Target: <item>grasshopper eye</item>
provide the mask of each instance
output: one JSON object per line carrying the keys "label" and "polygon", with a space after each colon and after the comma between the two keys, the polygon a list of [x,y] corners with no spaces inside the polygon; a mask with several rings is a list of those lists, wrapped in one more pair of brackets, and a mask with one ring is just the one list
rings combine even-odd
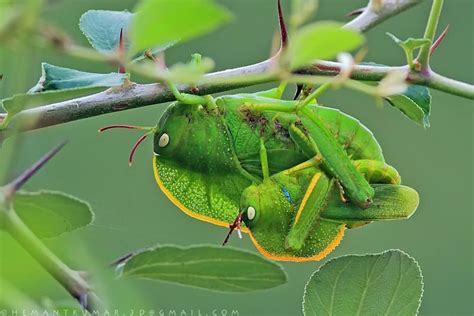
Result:
{"label": "grasshopper eye", "polygon": [[253,220],[255,218],[256,212],[255,208],[251,206],[250,205],[247,209],[247,217],[249,220]]}
{"label": "grasshopper eye", "polygon": [[169,139],[170,141],[169,135],[165,133],[163,133],[159,139],[158,145],[162,148],[168,145],[169,143]]}

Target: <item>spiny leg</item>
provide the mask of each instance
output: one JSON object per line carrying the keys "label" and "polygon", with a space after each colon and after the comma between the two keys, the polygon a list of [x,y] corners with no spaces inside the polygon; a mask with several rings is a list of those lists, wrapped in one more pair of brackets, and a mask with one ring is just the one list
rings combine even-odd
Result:
{"label": "spiny leg", "polygon": [[343,187],[341,183],[337,180],[335,181],[337,185],[339,190],[339,194],[340,198],[343,203],[347,203],[348,201],[348,200],[345,196],[345,192]]}

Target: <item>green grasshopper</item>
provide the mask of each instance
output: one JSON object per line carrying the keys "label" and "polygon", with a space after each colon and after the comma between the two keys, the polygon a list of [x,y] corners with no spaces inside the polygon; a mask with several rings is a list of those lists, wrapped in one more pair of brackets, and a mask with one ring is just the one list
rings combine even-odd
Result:
{"label": "green grasshopper", "polygon": [[375,191],[375,200],[366,210],[350,203],[345,203],[341,201],[334,178],[330,179],[319,168],[311,167],[295,168],[283,171],[264,180],[261,184],[248,187],[243,191],[240,204],[241,212],[231,227],[231,231],[239,226],[242,219],[250,231],[251,240],[259,251],[266,256],[274,260],[291,261],[321,260],[337,246],[343,237],[346,227],[352,228],[361,226],[375,220],[383,220],[404,219],[410,217],[417,207],[419,199],[416,190],[400,185],[400,177],[395,169],[379,161],[367,160],[353,161],[358,169],[364,172]]}
{"label": "green grasshopper", "polygon": [[[274,175],[286,173],[312,172],[330,179],[332,196],[342,188],[350,203],[337,202],[334,207],[349,208],[354,207],[355,214],[366,207],[368,211],[375,212],[378,205],[394,206],[396,199],[387,195],[375,196],[376,200],[372,205],[366,202],[378,191],[368,182],[399,183],[398,172],[391,176],[397,181],[384,181],[386,165],[381,149],[371,132],[355,119],[337,110],[312,104],[303,109],[303,114],[297,113],[300,102],[280,100],[281,88],[254,94],[241,94],[216,98],[182,94],[175,91],[178,101],[171,104],[163,114],[156,127],[150,128],[148,133],[154,133],[154,153],[153,168],[158,185],[168,198],[183,211],[192,217],[226,227],[232,223],[241,210],[239,204],[244,191],[259,185],[264,186]],[[394,195],[399,193],[409,195],[398,202],[403,204],[413,196],[411,191],[397,189]],[[370,219],[364,218],[352,222],[354,226]],[[297,183],[299,190],[307,187],[307,183]],[[327,197],[317,189],[313,194]],[[341,221],[351,226],[351,220]],[[405,206],[413,212],[413,205]],[[247,227],[243,227],[244,233],[249,231]],[[252,231],[253,236],[258,236],[257,232]],[[383,180],[374,181],[377,177]],[[141,137],[137,144],[145,138]],[[369,175],[368,180],[363,175]]]}
{"label": "green grasshopper", "polygon": [[[313,121],[288,111],[299,103],[292,101],[285,101],[264,96],[260,94],[243,94],[209,99],[211,103],[190,104],[179,101],[170,105],[163,115],[156,127],[151,130],[154,134],[154,173],[160,187],[170,200],[186,213],[199,219],[225,226],[234,219],[238,213],[240,196],[243,190],[251,184],[261,183],[264,177],[289,169],[304,162],[319,165],[340,183],[351,202],[367,207],[373,195],[373,189],[348,158],[348,154],[354,159],[367,159],[384,162],[380,147],[369,130],[356,120],[340,111],[315,105],[308,106],[311,117],[319,122],[318,128],[313,128]],[[317,142],[312,133],[316,129],[316,133],[323,129],[329,141],[320,143],[322,136],[318,135]],[[260,109],[268,106],[282,107],[285,111]]]}
{"label": "green grasshopper", "polygon": [[[359,171],[353,161],[364,160],[384,165],[385,161],[380,147],[371,132],[356,119],[337,110],[319,106],[310,99],[299,101],[280,100],[286,84],[274,89],[253,94],[240,94],[217,97],[180,93],[172,82],[166,83],[177,100],[167,108],[156,126],[149,128],[125,125],[116,125],[105,127],[99,131],[117,127],[146,130],[146,134],[139,138],[133,147],[129,159],[130,164],[139,144],[150,134],[154,135],[153,146],[154,152],[153,167],[156,180],[163,193],[181,210],[192,217],[218,225],[228,227],[241,212],[239,204],[244,189],[266,184],[275,175],[288,170],[298,173],[300,169],[321,174],[321,179],[326,177],[331,184],[331,192],[338,191],[341,198],[350,202],[341,206],[372,210],[372,206],[389,201],[391,196],[377,196],[377,191],[364,176],[362,167]],[[286,31],[280,11],[280,27],[283,45],[286,41]],[[371,167],[365,170],[377,174],[381,172]],[[324,195],[315,190],[314,194],[325,199],[328,194]],[[354,221],[354,226],[365,222]],[[241,231],[250,232],[246,226]],[[307,185],[301,182],[300,189]],[[257,232],[252,231],[253,236],[257,236]],[[377,201],[373,204],[374,195]]]}
{"label": "green grasshopper", "polygon": [[[129,159],[130,164],[137,147],[149,134],[154,134],[154,172],[159,186],[172,202],[189,215],[226,227],[236,216],[241,192],[250,185],[261,182],[263,178],[312,159],[329,175],[335,178],[349,200],[362,207],[367,207],[372,201],[374,190],[352,164],[350,160],[365,159],[384,161],[381,149],[371,132],[355,119],[336,110],[322,107],[312,104],[305,106],[311,100],[295,101],[280,100],[286,84],[278,88],[253,94],[239,94],[214,98],[208,95],[204,96],[180,93],[172,82],[166,82],[177,101],[169,106],[155,127],[147,128],[124,125],[109,126],[100,131],[116,127],[134,128],[148,131],[133,146]],[[279,1],[278,9],[282,51],[288,41],[286,29]]]}

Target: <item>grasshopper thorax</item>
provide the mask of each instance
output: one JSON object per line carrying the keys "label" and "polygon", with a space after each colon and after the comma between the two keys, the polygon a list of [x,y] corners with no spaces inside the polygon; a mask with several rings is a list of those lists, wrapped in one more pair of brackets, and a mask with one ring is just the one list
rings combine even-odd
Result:
{"label": "grasshopper thorax", "polygon": [[231,164],[233,152],[229,133],[220,111],[216,109],[210,109],[204,105],[190,105],[179,102],[175,102],[169,106],[161,118],[155,130],[154,139],[154,154],[160,157],[169,158],[183,166],[196,170],[205,171],[210,168],[224,168]]}

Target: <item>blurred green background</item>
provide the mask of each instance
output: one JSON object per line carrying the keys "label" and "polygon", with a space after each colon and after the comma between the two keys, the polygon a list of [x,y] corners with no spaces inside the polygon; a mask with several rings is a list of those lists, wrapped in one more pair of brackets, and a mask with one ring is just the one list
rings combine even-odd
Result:
{"label": "blurred green background", "polygon": [[[372,130],[381,144],[388,162],[400,171],[404,184],[417,189],[421,198],[419,209],[410,220],[374,224],[347,232],[342,244],[322,262],[282,264],[289,275],[289,283],[273,290],[242,295],[223,294],[150,281],[112,281],[113,290],[109,296],[121,306],[168,311],[186,311],[186,315],[193,315],[238,310],[240,315],[300,315],[303,287],[312,272],[328,259],[339,255],[378,252],[392,248],[400,248],[417,259],[423,270],[425,287],[421,315],[473,315],[474,276],[473,217],[473,101],[433,91],[432,128],[423,130],[389,106],[377,107],[372,98],[352,91],[340,90],[326,94],[321,100],[323,104],[338,108],[358,118]],[[48,189],[65,191],[90,202],[96,215],[94,225],[72,234],[47,242],[73,268],[92,267],[96,276],[93,280],[99,281],[110,261],[132,250],[156,244],[191,245],[201,243],[220,244],[227,230],[188,217],[168,201],[155,184],[151,166],[151,140],[138,150],[133,168],[127,167],[127,154],[138,134],[120,130],[99,136],[97,128],[114,123],[154,125],[166,105],[162,104],[75,122],[30,133],[24,136],[11,175],[26,167],[54,145],[66,139],[70,142],[63,151],[27,185],[28,190]],[[198,52],[215,60],[218,70],[261,61],[268,57],[273,35],[277,28],[275,0],[226,0],[221,2],[235,14],[234,21],[213,33],[170,49],[166,57],[169,64],[188,60],[191,53]],[[470,83],[474,82],[473,37],[474,3],[470,0],[446,1],[439,27],[451,24],[450,33],[434,55],[432,67],[442,74]],[[0,84],[0,98],[24,91],[34,85],[40,76],[40,62],[44,61],[55,65],[97,72],[115,71],[114,67],[70,58],[51,50],[38,50],[27,46],[20,51],[13,51],[0,43],[0,72],[6,77]],[[5,233],[0,233],[0,274],[20,289],[38,298],[68,299],[61,288],[24,252]],[[404,53],[384,33],[390,32],[401,38],[422,36],[431,1],[424,3],[382,24],[367,33],[369,50],[366,60],[391,65],[404,63]],[[67,32],[80,43],[88,45],[77,26],[80,15],[89,9],[132,10],[136,0],[54,0],[45,8],[42,16]],[[322,0],[315,19],[345,21],[344,15],[351,10],[364,6],[366,1]],[[231,239],[231,246],[255,250],[247,236],[242,240]],[[260,87],[252,87],[244,91],[256,91]],[[4,149],[8,149],[12,142],[6,142]],[[290,6],[283,1],[287,13]]]}

